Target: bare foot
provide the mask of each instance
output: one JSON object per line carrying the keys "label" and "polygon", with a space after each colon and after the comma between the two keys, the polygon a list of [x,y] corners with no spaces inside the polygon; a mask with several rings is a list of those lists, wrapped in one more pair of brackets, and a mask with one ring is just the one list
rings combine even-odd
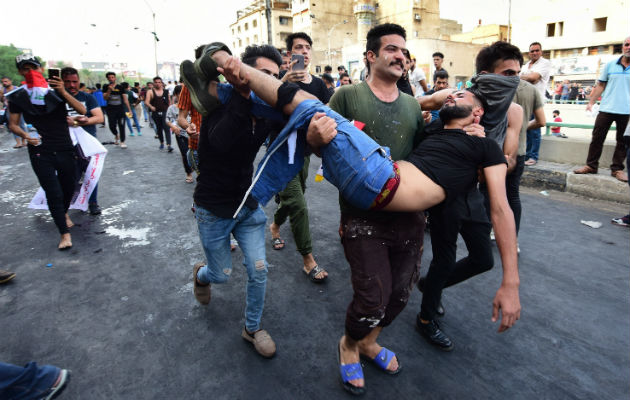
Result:
{"label": "bare foot", "polygon": [[58,247],[59,250],[66,250],[71,248],[72,246],[71,236],[70,233],[65,233],[67,234],[62,234],[61,237]]}
{"label": "bare foot", "polygon": [[[383,348],[383,347],[379,345],[375,342],[368,343],[359,342],[359,353],[371,359],[377,358],[377,356]],[[397,357],[393,357],[387,367],[387,370],[392,372],[396,371],[399,367]]]}
{"label": "bare foot", "polygon": [[66,224],[68,228],[70,228],[74,226],[74,224],[67,213],[65,214]]}

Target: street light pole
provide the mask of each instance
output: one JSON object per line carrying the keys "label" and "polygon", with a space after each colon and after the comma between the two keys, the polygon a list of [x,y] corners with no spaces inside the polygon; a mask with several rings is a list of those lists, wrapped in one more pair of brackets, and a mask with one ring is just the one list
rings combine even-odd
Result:
{"label": "street light pole", "polygon": [[157,43],[159,40],[156,33],[156,15],[152,8],[148,2],[147,0],[144,0],[145,3],[150,10],[152,14],[153,22],[153,31],[150,33],[153,35],[154,39],[154,47],[155,69],[155,74],[157,77],[158,73],[158,69],[157,52]]}
{"label": "street light pole", "polygon": [[333,31],[336,27],[340,25],[345,24],[349,21],[345,20],[343,20],[343,21],[332,26],[328,32],[328,65],[332,66],[331,61],[331,35]]}

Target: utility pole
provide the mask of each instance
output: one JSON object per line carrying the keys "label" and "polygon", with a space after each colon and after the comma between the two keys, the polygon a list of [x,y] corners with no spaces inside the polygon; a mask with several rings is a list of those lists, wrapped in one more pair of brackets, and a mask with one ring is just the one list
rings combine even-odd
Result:
{"label": "utility pole", "polygon": [[265,12],[267,23],[268,44],[273,46],[272,27],[272,15],[271,4],[271,0],[265,0]]}

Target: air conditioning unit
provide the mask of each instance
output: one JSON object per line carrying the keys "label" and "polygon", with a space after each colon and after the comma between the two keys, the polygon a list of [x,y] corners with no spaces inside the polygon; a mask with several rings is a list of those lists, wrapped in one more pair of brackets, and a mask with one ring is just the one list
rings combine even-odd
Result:
{"label": "air conditioning unit", "polygon": [[416,21],[421,21],[421,17],[420,14],[416,14],[415,13],[414,18]]}

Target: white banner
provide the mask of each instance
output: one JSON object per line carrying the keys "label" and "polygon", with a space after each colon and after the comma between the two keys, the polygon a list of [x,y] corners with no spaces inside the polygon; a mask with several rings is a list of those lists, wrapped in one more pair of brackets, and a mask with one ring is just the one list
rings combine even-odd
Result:
{"label": "white banner", "polygon": [[[84,155],[89,158],[89,163],[86,169],[82,185],[79,190],[75,195],[69,208],[87,211],[89,198],[98,182],[103,168],[107,152],[104,146],[94,137],[80,127],[69,127],[70,135],[72,139],[73,145],[79,144]],[[34,209],[48,209],[47,201],[44,190],[40,187],[30,203],[28,207]]]}

